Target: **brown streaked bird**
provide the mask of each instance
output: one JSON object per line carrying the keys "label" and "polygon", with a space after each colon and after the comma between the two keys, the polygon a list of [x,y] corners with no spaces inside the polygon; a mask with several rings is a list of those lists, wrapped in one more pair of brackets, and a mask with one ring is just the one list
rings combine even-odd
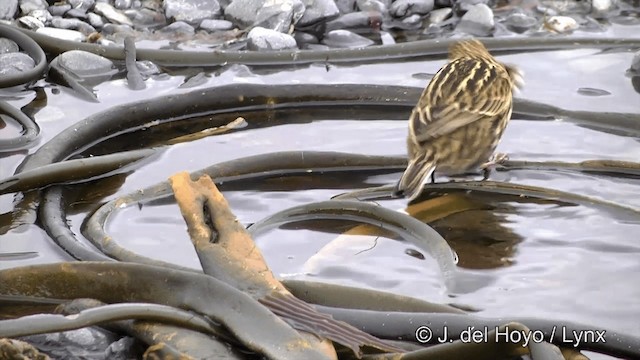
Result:
{"label": "brown streaked bird", "polygon": [[423,185],[429,177],[434,181],[434,170],[443,175],[458,175],[481,168],[485,169],[506,156],[501,154],[492,155],[511,116],[513,91],[523,85],[522,74],[516,67],[500,63],[492,56],[480,41],[473,39],[459,42],[449,48],[449,62],[437,72],[423,92],[409,119],[409,134],[407,140],[409,163],[396,186],[396,195],[402,195],[412,200],[420,194]]}

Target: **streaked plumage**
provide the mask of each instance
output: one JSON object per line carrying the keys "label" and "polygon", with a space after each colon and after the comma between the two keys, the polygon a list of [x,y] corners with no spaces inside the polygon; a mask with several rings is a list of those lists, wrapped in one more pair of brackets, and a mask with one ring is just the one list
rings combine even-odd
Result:
{"label": "streaked plumage", "polygon": [[488,161],[496,147],[511,115],[512,109],[512,93],[515,88],[523,86],[521,74],[517,68],[500,63],[491,55],[480,41],[474,39],[460,42],[449,48],[449,62],[437,72],[423,92],[409,119],[409,134],[407,140],[409,163],[396,188],[396,194],[408,197],[411,201],[421,193],[422,186],[435,170],[440,174],[449,175],[461,174],[477,168]]}

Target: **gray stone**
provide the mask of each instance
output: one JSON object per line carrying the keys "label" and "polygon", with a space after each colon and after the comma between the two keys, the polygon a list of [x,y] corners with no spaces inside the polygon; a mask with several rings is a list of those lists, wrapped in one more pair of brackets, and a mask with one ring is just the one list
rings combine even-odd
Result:
{"label": "gray stone", "polygon": [[18,6],[18,0],[1,0],[0,3],[0,19],[13,20],[17,12]]}
{"label": "gray stone", "polygon": [[431,24],[436,24],[436,25],[440,24],[446,20],[447,19],[451,17],[452,13],[453,12],[451,8],[442,8],[440,9],[436,9],[430,12],[428,17],[430,25]]}
{"label": "gray stone", "polygon": [[332,20],[326,23],[326,32],[336,30],[359,29],[370,29],[377,28],[379,29],[382,22],[382,15],[380,12],[355,12],[343,15],[334,20]]}
{"label": "gray stone", "polygon": [[390,10],[390,14],[395,17],[403,17],[410,16],[415,14],[422,15],[426,14],[433,10],[434,6],[434,0],[397,0],[391,5]]}
{"label": "gray stone", "polygon": [[475,36],[487,36],[491,34],[495,24],[492,10],[486,4],[478,4],[471,7],[469,11],[462,16],[455,30],[461,32]]}
{"label": "gray stone", "polygon": [[19,50],[19,46],[13,40],[6,38],[0,38],[0,54],[18,52]]}
{"label": "gray stone", "polygon": [[52,19],[52,16],[47,9],[39,9],[33,11],[28,15],[36,18],[42,22],[46,25],[50,23]]}
{"label": "gray stone", "polygon": [[158,11],[146,8],[142,8],[140,9],[134,9],[126,10],[125,13],[130,20],[137,26],[159,26],[164,25],[167,23],[165,15],[160,11]]}
{"label": "gray stone", "polygon": [[24,16],[19,18],[18,17],[18,22],[24,27],[28,29],[35,30],[45,27],[44,23],[38,19],[34,17],[30,16]]}
{"label": "gray stone", "polygon": [[70,4],[64,4],[60,5],[53,5],[48,7],[48,9],[49,13],[53,16],[62,16],[68,11],[72,8]]}
{"label": "gray stone", "polygon": [[234,28],[234,24],[231,22],[226,20],[212,19],[204,19],[200,24],[199,28],[203,30],[211,32],[224,31],[230,30]]}
{"label": "gray stone", "polygon": [[[20,0],[19,3],[20,10],[23,15],[31,15],[30,13],[35,10],[45,10],[48,6],[47,2],[44,0]],[[6,0],[1,0],[4,1]]]}
{"label": "gray stone", "polygon": [[341,14],[347,14],[356,11],[356,0],[335,0],[335,2]]}
{"label": "gray stone", "polygon": [[64,18],[58,17],[54,17],[51,22],[51,25],[54,27],[64,29],[77,30],[86,35],[96,32],[96,29],[92,26],[78,19]]}
{"label": "gray stone", "polygon": [[457,0],[459,1],[455,1],[455,4],[457,9],[459,13],[465,13],[470,10],[473,6],[480,4],[484,4],[487,5],[489,0]]}
{"label": "gray stone", "polygon": [[92,12],[88,12],[90,13],[87,13],[87,20],[90,25],[97,29],[101,29],[105,24],[103,18],[99,15]]}
{"label": "gray stone", "polygon": [[140,72],[142,76],[147,77],[151,76],[152,75],[159,74],[161,71],[159,67],[155,64],[152,62],[148,60],[142,60],[136,62],[136,66]]}
{"label": "gray stone", "polygon": [[164,8],[166,17],[175,21],[183,21],[193,25],[198,25],[202,20],[215,18],[221,14],[221,8],[219,2],[216,0],[164,0]]}
{"label": "gray stone", "polygon": [[298,26],[308,26],[317,23],[335,18],[339,16],[340,12],[334,0],[302,0],[305,7],[305,11],[303,16],[298,22]]}
{"label": "gray stone", "polygon": [[8,53],[0,54],[0,77],[11,75],[19,74],[34,68],[35,64],[34,60],[26,54],[18,52],[14,52],[12,53]]}
{"label": "gray stone", "polygon": [[178,21],[165,26],[157,31],[164,34],[169,34],[173,36],[190,36],[196,33],[194,27],[187,23],[182,21]]}
{"label": "gray stone", "polygon": [[322,43],[331,47],[338,48],[357,48],[369,46],[374,44],[374,41],[359,35],[347,30],[335,30],[328,32],[322,40]]}
{"label": "gray stone", "polygon": [[125,25],[133,26],[133,24],[129,18],[123,13],[119,10],[116,9],[112,6],[106,3],[96,3],[94,7],[94,11],[98,14],[103,16],[110,21],[118,24]]}
{"label": "gray stone", "polygon": [[247,37],[248,41],[247,45],[250,50],[272,50],[295,49],[297,46],[295,39],[290,35],[273,30],[260,27],[254,27],[249,33]]}
{"label": "gray stone", "polygon": [[130,9],[132,6],[132,0],[115,0],[114,5],[114,6],[116,9],[125,10]]}
{"label": "gray stone", "polygon": [[102,28],[101,33],[104,35],[120,35],[124,36],[133,35],[134,31],[132,27],[127,25],[125,25],[106,23]]}
{"label": "gray stone", "polygon": [[518,33],[523,33],[532,28],[538,24],[538,20],[535,18],[522,13],[513,13],[506,18],[503,23],[510,31]]}
{"label": "gray stone", "polygon": [[385,31],[381,31],[380,34],[380,38],[382,45],[392,45],[396,43],[396,42],[393,36],[389,33]]}
{"label": "gray stone", "polygon": [[284,32],[288,31],[290,26],[299,20],[304,10],[304,4],[299,0],[233,0],[229,6],[225,9],[225,17],[240,27],[244,28],[256,25],[261,27]]}
{"label": "gray stone", "polygon": [[360,11],[372,11],[377,12],[382,14],[386,14],[388,11],[387,5],[378,0],[356,0],[356,3]]}
{"label": "gray stone", "polygon": [[75,18],[83,20],[87,20],[88,18],[88,14],[86,11],[79,9],[72,8],[72,9],[66,12],[65,17],[70,18]]}
{"label": "gray stone", "polygon": [[303,49],[308,50],[318,50],[323,51],[332,49],[328,46],[323,44],[305,44]]}
{"label": "gray stone", "polygon": [[296,31],[293,36],[299,48],[303,48],[305,44],[315,44],[319,43],[319,39],[314,35],[309,33],[298,31]]}
{"label": "gray stone", "polygon": [[67,2],[71,5],[73,9],[77,9],[86,12],[93,8],[96,2],[95,0],[67,0]]}
{"label": "gray stone", "polygon": [[80,42],[85,40],[86,36],[80,32],[75,30],[61,29],[48,27],[44,27],[36,30],[36,32],[45,35],[61,39]]}
{"label": "gray stone", "polygon": [[83,79],[90,78],[109,76],[113,75],[117,71],[112,61],[106,58],[89,52],[78,50],[72,50],[63,53],[57,57],[58,63],[60,67],[76,76]]}

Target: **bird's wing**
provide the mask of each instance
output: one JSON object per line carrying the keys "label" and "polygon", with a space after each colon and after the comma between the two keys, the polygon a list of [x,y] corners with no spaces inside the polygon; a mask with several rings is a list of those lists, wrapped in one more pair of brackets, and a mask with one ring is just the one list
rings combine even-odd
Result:
{"label": "bird's wing", "polygon": [[512,99],[512,86],[508,78],[499,74],[498,64],[472,59],[459,59],[448,64],[431,81],[419,103],[414,109],[410,121],[410,128],[419,144],[441,136],[446,135],[462,127],[481,119],[501,116],[510,108]]}

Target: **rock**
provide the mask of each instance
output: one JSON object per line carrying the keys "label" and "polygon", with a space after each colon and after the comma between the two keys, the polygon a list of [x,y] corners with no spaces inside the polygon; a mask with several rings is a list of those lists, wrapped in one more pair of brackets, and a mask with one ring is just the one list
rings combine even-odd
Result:
{"label": "rock", "polygon": [[340,13],[334,0],[303,0],[303,3],[306,9],[302,18],[298,21],[298,25],[303,26],[308,26],[322,21],[326,21],[337,17]]}
{"label": "rock", "polygon": [[52,19],[52,16],[47,9],[38,9],[38,10],[30,11],[32,12],[28,15],[34,17],[39,20],[46,25],[50,23]]}
{"label": "rock", "polygon": [[455,1],[455,5],[456,11],[459,14],[463,14],[469,11],[472,7],[476,5],[481,4],[489,5],[489,0],[457,0],[459,1]]}
{"label": "rock", "polygon": [[613,5],[613,1],[611,0],[592,0],[591,3],[592,8],[592,12],[598,15],[602,15],[607,12],[611,9]]}
{"label": "rock", "polygon": [[0,54],[0,78],[8,75],[12,75],[19,74],[34,68],[35,64],[34,60],[26,54],[18,52],[14,52],[10,53],[6,53]]}
{"label": "rock", "polygon": [[0,54],[9,53],[19,52],[19,46],[13,40],[5,38],[0,38]]}
{"label": "rock", "polygon": [[103,16],[112,22],[123,25],[134,26],[130,19],[119,10],[116,9],[112,6],[107,3],[100,2],[95,4],[94,9],[95,13]]}
{"label": "rock", "polygon": [[81,33],[81,32],[73,30],[53,28],[49,27],[44,27],[36,30],[36,32],[45,35],[65,40],[76,41],[80,42],[85,40],[86,36]]}
{"label": "rock", "polygon": [[48,7],[48,9],[49,13],[53,16],[62,16],[68,11],[72,8],[70,4],[64,4],[60,5],[53,5]]}
{"label": "rock", "polygon": [[335,0],[336,5],[338,8],[341,14],[347,14],[356,11],[356,0]]}
{"label": "rock", "polygon": [[426,14],[433,10],[434,6],[434,0],[396,0],[391,6],[389,10],[390,14],[395,17],[403,17],[410,16],[415,14],[422,15]]}
{"label": "rock", "polygon": [[388,13],[388,9],[386,4],[381,1],[375,0],[356,0],[356,2],[357,6],[360,11],[373,11],[377,12],[381,14],[386,14]]}
{"label": "rock", "polygon": [[248,39],[248,48],[251,50],[275,50],[294,49],[298,47],[295,40],[291,35],[281,33],[277,31],[260,27],[254,27],[249,33],[247,37]]}
{"label": "rock", "polygon": [[479,36],[487,36],[491,34],[495,24],[492,10],[486,4],[478,4],[471,7],[469,11],[462,16],[456,28],[456,31],[463,32],[470,35]]}
{"label": "rock", "polygon": [[396,43],[394,37],[389,33],[385,31],[381,31],[383,32],[380,32],[380,38],[382,45],[392,45]]}
{"label": "rock", "polygon": [[78,50],[72,50],[63,53],[57,57],[59,66],[79,78],[86,79],[91,79],[97,77],[109,77],[117,72],[112,61],[106,58],[89,52]]}
{"label": "rock", "polygon": [[192,25],[199,25],[202,20],[207,19],[212,19],[219,16],[221,13],[221,8],[219,2],[216,0],[164,0],[163,5],[166,17],[175,21],[183,21]]}
{"label": "rock", "polygon": [[90,13],[87,13],[87,20],[91,26],[92,26],[97,29],[101,29],[105,24],[105,23],[102,17],[92,12],[88,12]]}
{"label": "rock", "polygon": [[71,9],[65,13],[65,17],[70,18],[75,18],[83,20],[87,20],[88,18],[88,14],[86,11],[79,9],[75,9],[73,8]]}
{"label": "rock", "polygon": [[133,1],[131,0],[115,0],[114,5],[114,6],[116,9],[125,10],[130,9],[132,5]]}
{"label": "rock", "polygon": [[569,32],[574,30],[578,28],[578,24],[575,19],[567,16],[552,16],[545,21],[544,26],[548,29],[554,32],[561,33]]}
{"label": "rock", "polygon": [[148,60],[142,60],[136,62],[136,66],[140,72],[143,77],[149,77],[149,76],[161,73],[161,69],[155,64],[152,62]]}
{"label": "rock", "polygon": [[195,34],[195,30],[194,27],[187,23],[182,21],[177,21],[166,26],[156,31],[158,32],[175,36],[191,36]]}
{"label": "rock", "polygon": [[304,10],[304,6],[300,0],[233,0],[229,6],[225,9],[225,17],[237,25],[242,28],[258,25],[264,28],[281,31],[288,31],[290,26],[300,19],[301,15]]}
{"label": "rock", "polygon": [[328,32],[322,40],[322,43],[331,47],[338,48],[356,48],[369,46],[374,44],[374,41],[359,35],[347,30],[335,30]]}
{"label": "rock", "polygon": [[51,22],[52,26],[56,28],[75,30],[77,30],[87,36],[92,33],[96,32],[96,29],[92,26],[78,19],[70,19],[58,17],[54,17]]}
{"label": "rock", "polygon": [[134,31],[132,27],[127,25],[123,25],[107,23],[102,28],[101,33],[106,36],[111,35],[120,35],[124,37],[125,36],[133,35]]}
{"label": "rock", "polygon": [[380,12],[355,12],[343,15],[334,20],[330,21],[326,23],[326,32],[337,30],[354,30],[363,29],[370,33],[372,29],[379,30],[382,22],[382,15]]}
{"label": "rock", "polygon": [[640,51],[638,51],[634,56],[631,63],[630,70],[640,75]]}
{"label": "rock", "polygon": [[67,1],[72,7],[74,9],[80,10],[86,13],[87,12],[94,7],[94,6],[96,2],[95,0],[67,0]]}
{"label": "rock", "polygon": [[167,22],[165,15],[160,11],[158,11],[146,8],[142,8],[140,9],[131,9],[124,12],[127,17],[137,26],[139,25],[144,27],[157,26],[161,26],[166,24]]}
{"label": "rock", "polygon": [[0,1],[0,19],[12,20],[14,19],[17,12],[18,6],[18,0],[4,0]]}
{"label": "rock", "polygon": [[18,19],[19,24],[20,24],[24,27],[31,30],[36,30],[45,27],[44,23],[38,19],[34,17],[30,16],[23,16]]}
{"label": "rock", "polygon": [[298,31],[296,31],[293,36],[296,41],[298,48],[303,48],[305,45],[310,44],[315,44],[319,43],[319,39],[314,35],[309,33]]}
{"label": "rock", "polygon": [[231,22],[226,20],[210,19],[204,19],[200,24],[199,28],[203,30],[211,32],[224,31],[230,30],[234,28],[234,24]]}
{"label": "rock", "polygon": [[446,7],[445,8],[437,9],[430,12],[428,18],[430,24],[433,24],[438,25],[445,21],[446,19],[450,18],[453,12],[452,8]]}
{"label": "rock", "polygon": [[[44,0],[19,0],[19,4],[20,10],[23,15],[31,15],[31,12],[35,10],[46,10],[48,6],[47,2]],[[3,2],[6,0],[2,0]]]}
{"label": "rock", "polygon": [[504,20],[504,24],[508,30],[518,33],[523,33],[532,28],[536,26],[538,23],[537,19],[531,16],[521,13],[512,13]]}

